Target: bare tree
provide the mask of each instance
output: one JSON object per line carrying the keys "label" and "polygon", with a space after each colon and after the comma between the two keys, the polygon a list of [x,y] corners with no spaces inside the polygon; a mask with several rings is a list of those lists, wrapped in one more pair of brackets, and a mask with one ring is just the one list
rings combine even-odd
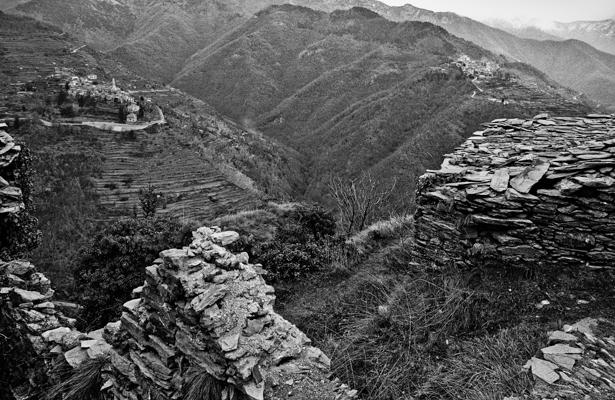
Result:
{"label": "bare tree", "polygon": [[331,179],[328,185],[331,196],[336,203],[339,213],[339,220],[342,228],[347,236],[355,232],[363,230],[372,220],[379,209],[390,197],[396,185],[396,181],[386,188],[382,188],[378,181],[369,173],[367,173],[356,179],[344,180],[338,176]]}

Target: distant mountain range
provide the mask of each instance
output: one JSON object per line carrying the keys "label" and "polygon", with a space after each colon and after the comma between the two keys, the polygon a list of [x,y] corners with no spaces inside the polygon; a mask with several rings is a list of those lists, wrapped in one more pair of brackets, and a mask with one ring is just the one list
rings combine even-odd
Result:
{"label": "distant mountain range", "polygon": [[574,39],[583,41],[602,51],[615,54],[615,19],[605,19],[607,20],[595,21],[555,22],[551,25],[543,26],[533,25],[532,22],[519,25],[516,25],[499,20],[489,21],[489,25],[496,27],[516,35],[527,38],[541,40],[549,39],[554,40],[561,40]]}
{"label": "distant mountain range", "polygon": [[[110,1],[88,0],[31,0],[12,9],[51,23],[84,40],[97,49],[108,52],[129,65],[132,69],[145,76],[167,82],[177,79],[177,74],[184,69],[189,58],[204,50],[251,18],[254,13],[270,5],[290,3],[328,12],[355,7],[365,7],[395,22],[412,21],[429,22],[443,27],[451,33],[474,43],[488,50],[531,65],[545,72],[562,85],[578,90],[605,105],[615,107],[615,56],[597,50],[591,46],[574,41],[541,41],[518,37],[505,31],[453,13],[434,12],[409,5],[392,7],[375,0],[212,0],[208,1],[186,0],[116,0]],[[539,34],[533,36],[529,34],[523,36],[542,39],[548,38],[551,33]]]}

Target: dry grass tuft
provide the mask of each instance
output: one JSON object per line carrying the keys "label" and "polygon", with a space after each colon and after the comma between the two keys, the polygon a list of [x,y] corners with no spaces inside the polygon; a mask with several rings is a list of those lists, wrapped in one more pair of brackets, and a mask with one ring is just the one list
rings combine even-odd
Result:
{"label": "dry grass tuft", "polygon": [[246,396],[231,386],[223,382],[216,379],[204,370],[199,368],[192,367],[187,372],[185,376],[185,382],[182,391],[182,400],[220,400],[224,399],[235,400],[246,400]]}
{"label": "dry grass tuft", "polygon": [[457,350],[441,363],[431,365],[427,378],[420,390],[421,398],[430,399],[490,400],[495,399],[501,399],[510,396],[522,396],[529,393],[533,386],[532,380],[526,371],[522,369],[522,365],[543,345],[545,340],[544,327],[540,326],[531,326],[523,324],[509,329],[505,329],[493,335],[489,335],[465,341],[456,346]]}
{"label": "dry grass tuft", "polygon": [[46,399],[51,400],[59,399],[66,400],[102,400],[103,396],[100,390],[103,383],[102,373],[104,368],[108,366],[110,362],[109,358],[105,357],[101,357],[92,360],[88,360],[75,369],[70,371],[68,376],[64,377],[61,382],[52,387],[47,394]]}
{"label": "dry grass tuft", "polygon": [[346,243],[354,248],[360,255],[372,250],[372,246],[376,243],[380,243],[384,240],[398,238],[404,236],[412,228],[413,222],[413,215],[401,215],[399,216],[394,216],[387,220],[382,220],[373,224],[349,238]]}

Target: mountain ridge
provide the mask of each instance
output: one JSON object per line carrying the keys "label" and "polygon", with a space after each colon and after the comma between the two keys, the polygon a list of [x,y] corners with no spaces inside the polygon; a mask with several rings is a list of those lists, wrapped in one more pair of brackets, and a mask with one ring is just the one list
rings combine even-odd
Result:
{"label": "mountain ridge", "polygon": [[[362,7],[328,13],[299,6],[270,6],[212,45],[193,55],[172,84],[212,104],[223,113],[249,124],[306,155],[310,160],[310,178],[305,194],[308,198],[322,201],[326,190],[326,179],[333,175],[356,177],[360,171],[371,172],[385,184],[393,178],[403,180],[399,192],[412,193],[414,175],[439,162],[439,156],[477,127],[472,114],[482,115],[482,119],[495,118],[500,113],[531,113],[553,108],[567,96],[574,97],[527,65],[524,72],[537,82],[533,90],[529,79],[518,78],[520,84],[498,79],[518,68],[493,54],[430,23],[415,21],[393,22]],[[500,63],[507,66],[493,76],[494,86],[483,95],[472,80],[454,62],[462,53],[476,66]],[[531,98],[532,90],[552,96],[553,104],[540,100],[511,104],[524,97]],[[447,133],[446,122],[452,125]]]}

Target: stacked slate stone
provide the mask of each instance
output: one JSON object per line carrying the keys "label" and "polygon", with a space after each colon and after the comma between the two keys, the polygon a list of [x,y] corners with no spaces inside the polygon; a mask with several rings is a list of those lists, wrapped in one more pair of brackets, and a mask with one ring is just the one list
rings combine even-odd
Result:
{"label": "stacked slate stone", "polygon": [[238,240],[238,234],[234,232],[222,232],[217,228],[201,228],[193,233],[194,240],[189,247],[163,251],[155,264],[146,269],[146,284],[133,292],[140,297],[125,303],[119,331],[110,339],[115,348],[111,353],[112,372],[106,386],[111,399],[145,399],[155,392],[160,399],[180,399],[188,392],[196,380],[208,380],[219,386],[221,399],[232,399],[241,392],[251,399],[280,398],[279,391],[291,387],[308,398],[331,399],[349,398],[357,393],[326,379],[330,361],[321,351],[309,345],[309,339],[293,325],[273,311],[274,291],[261,277],[259,266],[249,264],[247,253],[234,254],[222,247]]}
{"label": "stacked slate stone", "polygon": [[609,115],[590,115],[584,118],[558,117],[554,119],[543,113],[530,120],[500,119],[485,124],[486,129],[477,132],[445,159],[440,170],[432,170],[420,178],[417,199],[415,256],[421,261],[438,268],[450,265],[465,266],[480,257],[497,261],[498,265],[509,264],[559,268],[584,266],[595,269],[611,267],[615,259],[615,118]]}
{"label": "stacked slate stone", "polygon": [[[525,367],[531,371],[536,380],[532,395],[533,399],[610,399],[615,398],[615,337],[604,332],[613,332],[614,325],[610,321],[587,318],[572,325],[564,325],[562,330],[554,331],[549,333],[549,345],[539,351],[537,355],[527,362]],[[599,323],[604,325],[599,329]]]}
{"label": "stacked slate stone", "polygon": [[[41,273],[36,271],[34,266],[27,261],[15,260],[8,262],[0,262],[0,311],[15,323],[15,327],[20,333],[20,338],[9,338],[13,340],[22,340],[29,343],[41,363],[33,368],[29,374],[33,375],[41,373],[46,376],[42,381],[55,380],[54,371],[59,362],[66,361],[70,367],[76,368],[87,360],[105,357],[110,348],[102,337],[102,330],[92,332],[85,334],[74,329],[76,320],[65,316],[63,310],[71,304],[53,301],[53,291],[50,286],[50,281]],[[15,388],[19,392],[28,392],[28,388]],[[35,379],[31,376],[30,381],[34,383]]]}
{"label": "stacked slate stone", "polygon": [[23,210],[24,206],[21,188],[14,186],[15,182],[13,181],[14,175],[12,170],[15,162],[21,152],[21,147],[15,143],[13,138],[3,130],[0,130],[0,215],[17,213]]}

